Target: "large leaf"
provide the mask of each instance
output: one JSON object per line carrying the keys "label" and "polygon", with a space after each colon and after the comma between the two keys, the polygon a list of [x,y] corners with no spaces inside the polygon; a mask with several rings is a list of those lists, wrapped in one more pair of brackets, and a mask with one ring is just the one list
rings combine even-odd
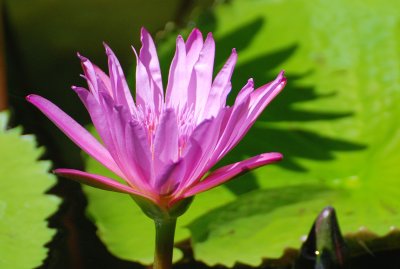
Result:
{"label": "large leaf", "polygon": [[[306,234],[313,219],[324,206],[333,205],[337,210],[343,233],[353,233],[364,227],[379,235],[387,234],[391,227],[400,225],[400,199],[400,170],[396,165],[400,160],[400,128],[398,119],[400,114],[399,61],[400,46],[398,37],[400,18],[397,12],[399,5],[397,1],[386,1],[384,6],[377,1],[237,1],[216,8],[213,24],[203,25],[211,29],[229,46],[235,46],[235,39],[245,46],[239,51],[240,60],[234,81],[243,83],[247,77],[254,76],[257,84],[269,80],[271,72],[275,73],[280,69],[286,69],[288,77],[288,87],[266,112],[247,137],[231,155],[229,159],[238,159],[257,152],[274,150],[283,152],[286,158],[281,165],[260,169],[241,181],[251,180],[256,187],[249,193],[239,196],[236,200],[205,215],[191,224],[195,257],[211,265],[219,263],[231,266],[237,261],[254,265],[258,265],[263,257],[278,258],[286,247],[300,247],[302,235]],[[238,189],[238,181],[230,185],[232,190]]]}
{"label": "large leaf", "polygon": [[[263,152],[278,151],[284,153],[285,159],[281,164],[259,169],[228,184],[198,196],[191,208],[179,223],[177,241],[189,237],[186,226],[190,228],[195,257],[209,265],[220,264],[231,266],[236,262],[258,265],[263,258],[276,258],[281,256],[285,248],[298,248],[319,211],[327,205],[335,206],[344,233],[354,233],[364,226],[380,235],[386,234],[392,226],[400,225],[399,205],[400,171],[395,164],[400,160],[400,130],[398,122],[400,110],[397,104],[400,100],[399,79],[399,16],[397,12],[399,5],[396,1],[386,1],[384,6],[377,1],[330,1],[284,0],[280,1],[254,0],[236,0],[216,7],[214,11],[198,19],[200,29],[213,31],[217,40],[217,64],[220,65],[233,46],[239,50],[239,60],[233,82],[233,97],[249,77],[254,77],[257,86],[270,81],[280,69],[285,69],[288,77],[288,86],[262,116],[244,140],[223,162],[228,163]],[[126,196],[87,188],[89,210],[99,229],[99,235],[113,253],[122,258],[149,262],[152,256],[153,226]],[[89,171],[106,174],[91,160],[88,164]],[[160,50],[170,57],[170,43],[166,42]],[[169,62],[162,61],[166,68]]]}
{"label": "large leaf", "polygon": [[33,268],[41,265],[47,254],[47,249],[44,245],[51,239],[55,231],[52,229],[48,228],[47,218],[54,213],[57,208],[60,201],[57,197],[44,193],[55,183],[55,177],[49,174],[50,163],[46,161],[37,161],[42,154],[42,150],[36,148],[36,143],[34,137],[30,135],[21,135],[21,128],[6,129],[8,116],[3,111],[0,115],[0,154],[1,158],[0,169],[0,268],[11,268],[15,269],[24,268]]}

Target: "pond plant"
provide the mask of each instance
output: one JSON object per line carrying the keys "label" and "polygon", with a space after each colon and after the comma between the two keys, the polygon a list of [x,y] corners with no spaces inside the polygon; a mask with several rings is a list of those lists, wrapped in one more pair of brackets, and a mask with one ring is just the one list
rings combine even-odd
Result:
{"label": "pond plant", "polygon": [[201,32],[197,28],[191,32],[186,41],[179,35],[176,40],[176,51],[171,64],[165,94],[156,49],[150,34],[142,27],[141,34],[142,45],[139,54],[133,49],[137,59],[136,74],[136,99],[133,98],[118,60],[111,49],[105,44],[105,50],[108,57],[108,75],[86,58],[79,54],[88,88],[73,86],[72,88],[83,102],[100,137],[101,143],[83,127],[50,101],[40,96],[32,94],[25,98],[35,106],[60,128],[74,143],[125,182],[125,184],[116,179],[73,169],[63,168],[54,169],[54,173],[98,188],[130,195],[148,217],[154,220],[156,231],[156,245],[153,269],[167,269],[172,267],[172,254],[176,219],[188,209],[194,195],[215,187],[250,170],[282,159],[281,153],[264,153],[217,169],[209,172],[211,168],[238,144],[265,108],[284,87],[287,81],[282,72],[271,82],[255,89],[253,79],[249,79],[236,97],[232,106],[228,105],[226,101],[231,88],[231,78],[237,58],[235,48],[219,72],[213,80],[213,71],[215,52],[215,42],[210,32],[204,40]]}

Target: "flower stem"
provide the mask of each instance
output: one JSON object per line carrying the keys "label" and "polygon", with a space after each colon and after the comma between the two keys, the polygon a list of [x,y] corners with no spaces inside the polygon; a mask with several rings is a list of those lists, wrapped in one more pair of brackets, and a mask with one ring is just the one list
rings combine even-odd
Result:
{"label": "flower stem", "polygon": [[153,269],[172,269],[172,256],[173,252],[174,238],[176,223],[176,218],[167,218],[165,219],[155,219],[156,237],[156,241],[154,262]]}

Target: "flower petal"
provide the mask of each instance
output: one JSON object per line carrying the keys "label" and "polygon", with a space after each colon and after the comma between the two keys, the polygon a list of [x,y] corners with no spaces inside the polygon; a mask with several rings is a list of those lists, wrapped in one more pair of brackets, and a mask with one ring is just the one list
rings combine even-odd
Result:
{"label": "flower petal", "polygon": [[113,100],[106,95],[102,95],[102,109],[104,113],[104,117],[106,122],[105,126],[108,128],[110,136],[110,144],[108,148],[110,153],[115,161],[121,169],[124,174],[124,179],[132,185],[148,189],[150,179],[153,170],[150,161],[151,160],[148,142],[146,132],[140,124],[136,122],[135,129],[131,128],[132,117],[129,113],[128,109],[120,105],[115,105]]}
{"label": "flower petal", "polygon": [[127,158],[130,164],[134,170],[137,176],[140,180],[142,185],[147,186],[151,185],[155,178],[153,165],[151,156],[150,147],[146,133],[144,129],[141,124],[137,122],[132,121],[127,124],[125,131],[125,145],[127,152]]}
{"label": "flower petal", "polygon": [[150,83],[151,79],[145,67],[133,46],[132,48],[134,53],[136,57],[137,64],[136,69],[136,102],[138,107],[141,107],[141,110],[147,113],[147,109],[150,109],[151,112],[154,112],[155,108],[155,103],[153,89]]}
{"label": "flower petal", "polygon": [[201,116],[206,108],[206,103],[211,90],[213,70],[215,51],[215,43],[211,33],[209,33],[204,43],[204,45],[200,53],[199,58],[194,66],[190,79],[188,90],[188,98],[187,102],[191,105],[191,100],[195,100],[195,118],[197,118],[197,123],[200,123],[203,119]]}
{"label": "flower petal", "polygon": [[240,90],[235,100],[235,104],[233,105],[237,105],[241,103],[246,100],[246,99],[254,90],[254,82],[252,78],[250,79],[249,79],[245,86]]}
{"label": "flower petal", "polygon": [[176,190],[179,186],[179,182],[177,179],[176,175],[176,171],[179,166],[181,162],[181,160],[177,162],[171,162],[163,166],[161,170],[157,171],[156,181],[155,179],[156,184],[155,187],[157,192],[161,195],[169,195]]}
{"label": "flower petal", "polygon": [[103,98],[102,95],[98,96],[97,100],[93,94],[84,88],[80,87],[71,87],[79,97],[82,102],[85,106],[88,111],[92,121],[96,130],[99,134],[107,149],[110,151],[111,146],[113,145],[109,127],[107,119],[104,113],[104,109],[99,101],[99,98]]}
{"label": "flower petal", "polygon": [[62,169],[54,169],[54,173],[60,176],[68,178],[93,187],[105,190],[117,192],[137,195],[145,197],[151,200],[156,201],[150,194],[144,193],[133,188],[129,186],[122,184],[115,180],[104,176],[89,173],[77,170],[61,168]]}
{"label": "flower petal", "polygon": [[76,144],[82,149],[95,159],[101,163],[109,169],[118,175],[122,174],[118,166],[113,159],[108,151],[85,129],[68,115],[55,105],[48,100],[40,96],[31,94],[26,97],[27,101],[28,101],[34,105],[41,111],[59,128]]}
{"label": "flower petal", "polygon": [[187,59],[186,63],[187,69],[189,73],[187,74],[191,74],[193,67],[199,58],[200,53],[203,47],[203,38],[202,34],[199,29],[194,28],[196,29],[193,29],[189,36],[185,45],[186,49]]}
{"label": "flower petal", "polygon": [[216,118],[209,119],[201,123],[193,132],[188,142],[187,148],[182,156],[183,159],[182,164],[187,170],[184,176],[181,180],[178,190],[185,188],[200,179],[215,163],[212,158],[219,136],[222,123],[225,115],[226,109],[220,111]]}
{"label": "flower petal", "polygon": [[172,162],[176,162],[178,159],[178,154],[179,144],[178,146],[179,133],[176,115],[174,109],[166,109],[161,116],[160,122],[156,130],[154,139],[154,143],[153,158],[155,162],[155,168],[156,174],[159,170],[163,170],[163,166]]}
{"label": "flower petal", "polygon": [[218,169],[213,172],[202,181],[190,188],[184,192],[183,197],[188,197],[215,187],[223,183],[251,170],[270,163],[278,161],[282,159],[282,155],[279,153],[265,153],[253,157],[243,161],[228,165]]}
{"label": "flower petal", "polygon": [[245,124],[247,119],[248,113],[248,108],[250,97],[248,97],[241,102],[227,109],[225,120],[218,138],[218,141],[213,153],[212,162],[218,162],[224,156],[229,152],[232,147],[230,146],[235,142],[232,138],[236,137],[236,134],[243,124]]}
{"label": "flower petal", "polygon": [[277,77],[274,81],[258,88],[251,94],[250,105],[250,113],[249,122],[254,122],[261,113],[265,108],[281,91],[284,87],[286,83],[286,79],[284,76],[284,71],[281,71]]}
{"label": "flower petal", "polygon": [[249,81],[239,94],[232,109],[233,109],[232,115],[228,122],[228,125],[224,128],[225,132],[221,137],[218,147],[215,152],[216,161],[218,161],[226,155],[232,148],[236,146],[239,142],[246,134],[257,118],[269,103],[283,88],[286,82],[286,78],[283,77],[283,73],[282,71],[274,81],[259,88],[253,91],[252,88],[252,81]]}
{"label": "flower petal", "polygon": [[122,105],[129,109],[130,113],[135,116],[136,112],[136,106],[133,99],[126,81],[126,79],[120,64],[117,58],[114,53],[107,44],[103,43],[108,57],[109,77],[110,77],[111,87],[113,94],[113,98],[116,104]]}
{"label": "flower petal", "polygon": [[167,88],[166,93],[166,103],[167,107],[176,109],[183,108],[187,101],[187,93],[188,81],[186,67],[186,51],[185,44],[183,40],[182,36],[178,36],[176,42],[176,51],[171,64],[170,68]]}
{"label": "flower petal", "polygon": [[207,108],[204,112],[203,119],[208,118],[212,116],[216,116],[219,110],[226,105],[226,100],[229,93],[231,89],[231,78],[237,59],[237,54],[235,49],[233,49],[231,54],[227,61],[223,67],[214,80],[207,100],[206,107]]}
{"label": "flower petal", "polygon": [[[150,35],[145,28],[141,28],[141,37],[142,47],[140,51],[139,57],[145,68],[149,77],[150,84],[151,88],[151,92],[153,93],[153,101],[155,105],[157,114],[161,112],[161,108],[164,98],[162,80],[159,62],[155,46],[153,40]],[[137,91],[143,90],[140,86]]]}
{"label": "flower petal", "polygon": [[84,77],[87,81],[89,90],[93,93],[93,94],[97,99],[98,94],[97,79],[92,64],[87,58],[83,56],[78,53],[77,55],[81,61],[82,68],[84,72]]}

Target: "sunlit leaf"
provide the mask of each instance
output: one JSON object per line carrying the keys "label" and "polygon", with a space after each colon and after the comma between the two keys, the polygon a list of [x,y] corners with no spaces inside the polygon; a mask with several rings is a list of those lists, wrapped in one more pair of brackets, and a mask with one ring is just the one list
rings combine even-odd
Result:
{"label": "sunlit leaf", "polygon": [[3,112],[0,115],[0,176],[0,268],[10,268],[17,269],[34,268],[42,264],[47,255],[48,249],[44,246],[56,232],[48,227],[47,219],[55,212],[59,204],[60,200],[56,197],[45,193],[51,186],[55,184],[55,177],[49,174],[50,163],[47,161],[37,161],[43,152],[41,149],[36,148],[35,138],[31,135],[22,135],[20,128],[6,129],[8,115]]}
{"label": "sunlit leaf", "polygon": [[263,168],[230,184],[231,190],[239,190],[244,181],[251,181],[254,186],[252,191],[238,197],[235,201],[209,213],[192,223],[193,243],[196,258],[212,265],[219,263],[230,266],[237,262],[259,265],[262,258],[279,258],[286,247],[300,247],[302,235],[306,235],[314,218],[323,207],[331,204],[336,208],[343,233],[354,233],[364,226],[379,235],[387,234],[391,227],[400,225],[399,207],[400,171],[396,165],[400,160],[400,128],[398,119],[400,114],[399,60],[400,50],[398,34],[400,18],[397,12],[399,5],[397,1],[388,1],[382,6],[376,1],[237,1],[219,6],[213,15],[216,20],[211,24],[204,24],[205,28],[215,28],[215,33],[222,41],[227,40],[225,50],[239,42],[239,66],[235,74],[236,89],[249,77],[254,77],[257,85],[271,79],[271,74],[285,68],[288,77],[288,86],[267,110],[247,137],[229,157],[230,161],[265,151],[281,151],[286,157],[281,165]]}

